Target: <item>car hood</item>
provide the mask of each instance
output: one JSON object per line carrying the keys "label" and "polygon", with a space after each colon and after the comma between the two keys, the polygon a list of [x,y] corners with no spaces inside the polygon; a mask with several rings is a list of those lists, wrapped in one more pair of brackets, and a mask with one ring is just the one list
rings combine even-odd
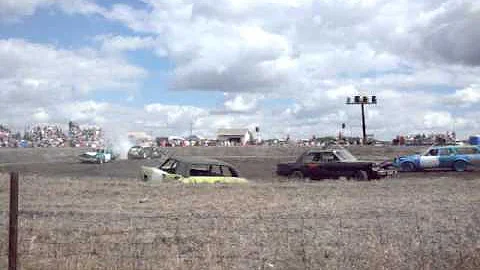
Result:
{"label": "car hood", "polygon": [[420,158],[420,155],[418,154],[414,154],[416,155],[411,155],[399,156],[395,158],[393,162],[396,163],[401,162],[407,160],[416,160]]}
{"label": "car hood", "polygon": [[420,155],[418,154],[414,154],[416,155],[410,155],[400,156],[395,159],[401,160],[408,159],[415,159],[420,157]]}

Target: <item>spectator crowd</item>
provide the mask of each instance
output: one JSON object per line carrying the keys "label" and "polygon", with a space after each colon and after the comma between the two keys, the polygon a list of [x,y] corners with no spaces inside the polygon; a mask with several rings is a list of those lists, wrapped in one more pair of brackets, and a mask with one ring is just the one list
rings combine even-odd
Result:
{"label": "spectator crowd", "polygon": [[69,122],[69,137],[71,141],[71,146],[74,147],[93,147],[93,148],[105,145],[105,141],[103,137],[103,133],[101,128],[97,126],[87,126],[82,128],[78,124],[73,122]]}
{"label": "spectator crowd", "polygon": [[68,127],[68,131],[66,134],[59,124],[37,124],[27,128],[25,128],[23,135],[19,132],[14,132],[6,126],[0,124],[0,147],[65,147],[69,146],[74,147],[103,147],[105,142],[101,128],[94,126],[89,126],[83,127],[73,122],[69,122]]}
{"label": "spectator crowd", "polygon": [[21,134],[19,133],[12,132],[8,127],[4,125],[0,125],[0,147],[17,147],[18,140],[21,139]]}

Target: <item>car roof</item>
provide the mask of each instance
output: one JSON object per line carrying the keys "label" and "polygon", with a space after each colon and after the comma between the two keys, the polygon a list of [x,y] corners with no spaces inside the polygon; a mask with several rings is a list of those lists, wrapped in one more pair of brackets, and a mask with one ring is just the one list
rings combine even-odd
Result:
{"label": "car roof", "polygon": [[170,159],[174,159],[181,162],[191,164],[203,164],[220,165],[224,165],[232,167],[234,167],[234,166],[226,162],[219,160],[211,158],[200,156],[178,156],[174,157],[170,157]]}

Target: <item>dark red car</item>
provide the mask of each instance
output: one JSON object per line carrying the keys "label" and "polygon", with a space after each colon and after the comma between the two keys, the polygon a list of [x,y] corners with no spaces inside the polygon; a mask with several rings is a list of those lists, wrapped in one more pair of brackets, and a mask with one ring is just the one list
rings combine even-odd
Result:
{"label": "dark red car", "polygon": [[328,179],[337,179],[344,176],[348,179],[365,180],[378,179],[396,173],[392,170],[387,170],[373,162],[365,161],[360,161],[355,157],[346,149],[332,149],[328,150],[322,149],[320,150],[309,150],[305,152],[294,162],[277,164],[277,175],[282,176],[286,176],[292,179],[298,179],[309,178],[313,180]]}

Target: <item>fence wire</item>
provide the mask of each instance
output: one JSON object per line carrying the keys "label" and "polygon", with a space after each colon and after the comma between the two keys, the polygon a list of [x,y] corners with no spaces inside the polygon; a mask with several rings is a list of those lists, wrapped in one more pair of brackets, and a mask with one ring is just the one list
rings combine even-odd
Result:
{"label": "fence wire", "polygon": [[[250,216],[192,213],[188,214],[170,214],[113,218],[108,216],[104,218],[95,215],[78,217],[72,216],[71,220],[65,220],[63,214],[58,221],[53,214],[39,223],[37,219],[30,220],[31,212],[20,212],[20,227],[19,256],[21,264],[36,269],[82,269],[81,267],[124,269],[173,269],[184,268],[207,269],[230,269],[234,268],[255,269],[284,268],[293,269],[348,268],[356,266],[363,268],[372,266],[372,262],[385,266],[401,267],[405,260],[417,261],[417,265],[430,264],[443,268],[451,263],[460,264],[473,255],[465,253],[466,247],[478,246],[480,230],[475,226],[478,216],[472,214],[471,226],[466,226],[457,219],[457,215],[467,215],[467,211],[450,217],[443,226],[432,227],[429,221],[417,214],[400,213],[384,216],[364,218],[357,216],[342,218],[329,215],[262,215]],[[0,254],[6,259],[6,251],[3,247]],[[400,219],[403,225],[396,224]]]}

